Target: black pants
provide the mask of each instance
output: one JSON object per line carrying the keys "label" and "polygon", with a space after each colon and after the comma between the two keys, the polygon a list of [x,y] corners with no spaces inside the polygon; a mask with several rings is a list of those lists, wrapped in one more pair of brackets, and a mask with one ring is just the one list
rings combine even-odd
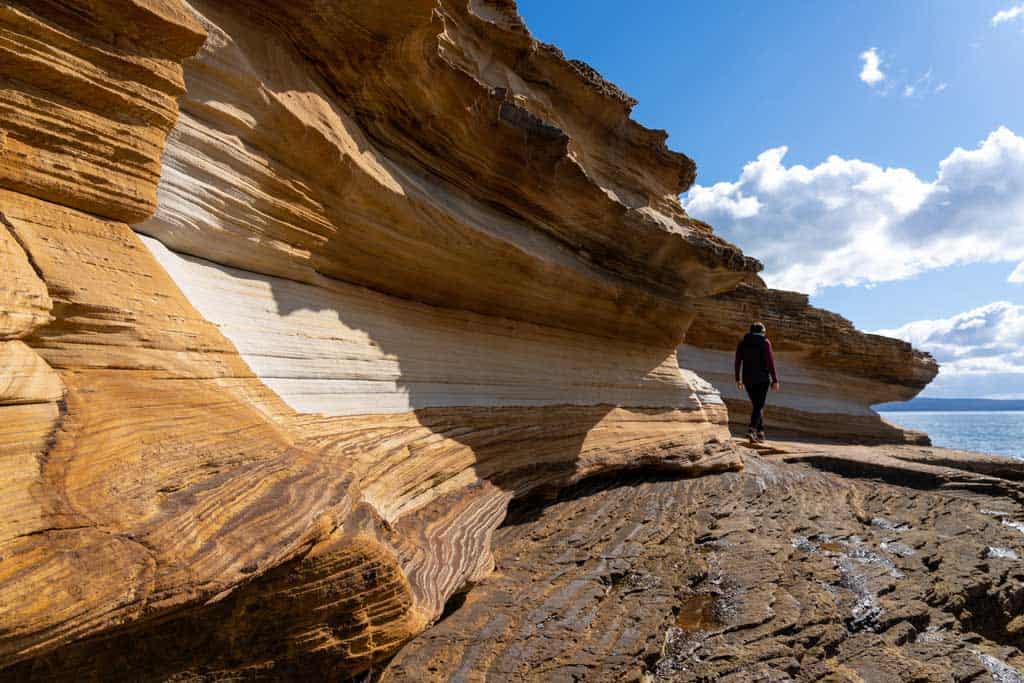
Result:
{"label": "black pants", "polygon": [[750,429],[758,431],[764,431],[764,423],[763,414],[770,383],[757,383],[753,384],[745,384],[746,389],[752,405],[752,411],[750,421]]}

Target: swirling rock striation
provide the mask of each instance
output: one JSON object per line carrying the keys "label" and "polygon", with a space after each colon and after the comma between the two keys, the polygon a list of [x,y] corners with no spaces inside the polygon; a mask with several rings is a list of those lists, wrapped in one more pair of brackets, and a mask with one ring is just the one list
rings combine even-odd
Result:
{"label": "swirling rock striation", "polygon": [[0,7],[0,304],[0,446],[0,668],[12,678],[104,679],[339,677],[371,667],[439,617],[448,598],[490,573],[492,536],[513,498],[557,490],[592,475],[646,467],[687,475],[735,470],[742,464],[728,440],[726,409],[712,387],[679,364],[675,351],[704,297],[732,288],[758,266],[681,210],[676,195],[693,181],[694,162],[666,148],[664,135],[630,121],[631,100],[587,67],[532,39],[507,1],[328,2],[321,0],[221,3],[204,0],[41,0]]}
{"label": "swirling rock striation", "polygon": [[[823,452],[795,444],[786,455],[746,454],[744,471],[688,480],[645,478],[585,481],[552,503],[523,502],[496,535],[498,571],[463,596],[445,619],[403,647],[381,674],[382,681],[717,681],[986,681],[1021,681],[1024,595],[1021,463],[1003,461],[1006,480],[976,473],[993,459],[910,446],[832,446]],[[939,457],[955,462],[957,469],[932,464]]]}
{"label": "swirling rock striation", "polygon": [[686,343],[679,350],[679,362],[712,382],[727,403],[732,425],[745,430],[750,409],[746,394],[736,389],[733,380],[733,355],[737,344],[752,322],[760,320],[766,325],[774,349],[783,392],[770,394],[767,418],[772,433],[799,434],[845,441],[929,444],[927,435],[891,425],[870,408],[875,404],[913,399],[937,374],[938,366],[931,356],[900,340],[860,332],[849,321],[833,313],[809,305],[806,294],[769,289],[755,276],[749,276],[746,281],[731,291],[712,296],[697,305],[698,314],[687,333]]}

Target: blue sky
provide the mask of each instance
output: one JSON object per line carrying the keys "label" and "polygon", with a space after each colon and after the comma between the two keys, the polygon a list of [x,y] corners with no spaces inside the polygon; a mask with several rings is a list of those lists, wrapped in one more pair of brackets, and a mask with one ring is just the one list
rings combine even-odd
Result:
{"label": "blue sky", "polygon": [[970,1],[708,3],[590,0],[519,0],[519,8],[534,36],[561,47],[568,57],[585,60],[640,101],[633,117],[648,126],[668,130],[670,146],[691,155],[698,163],[698,186],[682,199],[689,212],[714,224],[716,230],[765,262],[768,284],[812,293],[812,302],[850,318],[859,328],[903,337],[934,353],[945,369],[924,395],[1024,397],[1024,356],[1016,343],[1024,334],[1024,268],[1010,281],[1024,251],[1024,0]]}

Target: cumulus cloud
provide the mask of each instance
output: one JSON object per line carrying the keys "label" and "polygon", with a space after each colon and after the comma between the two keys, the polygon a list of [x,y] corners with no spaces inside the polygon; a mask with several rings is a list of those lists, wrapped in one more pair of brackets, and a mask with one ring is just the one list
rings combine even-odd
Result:
{"label": "cumulus cloud", "polygon": [[1024,336],[1024,305],[1000,301],[943,319],[915,321],[894,329],[881,330],[876,333],[906,340],[918,348],[932,353],[941,364],[940,375],[929,388],[928,394],[953,396],[1010,395],[1024,391],[1024,347],[1019,342]]}
{"label": "cumulus cloud", "polygon": [[772,287],[814,293],[824,286],[859,285],[907,278],[923,271],[962,263],[1024,261],[1024,139],[1004,127],[993,132],[973,150],[957,148],[939,164],[935,180],[924,180],[908,169],[883,167],[864,161],[832,156],[813,168],[784,164],[788,147],[770,148],[745,166],[736,182],[723,182],[707,187],[695,185],[682,201],[687,212],[714,225],[717,231],[765,263],[765,278]]}
{"label": "cumulus cloud", "polygon": [[863,63],[859,76],[861,81],[872,87],[885,80],[885,75],[881,69],[882,61],[878,53],[876,48],[872,47],[861,53],[859,57]]}
{"label": "cumulus cloud", "polygon": [[987,367],[1024,373],[1024,347],[1019,343],[1024,336],[1024,306],[1004,301],[998,301],[945,319],[913,321],[897,328],[880,330],[876,333],[905,340],[924,350],[931,352],[939,362],[948,365],[951,373],[971,374]]}
{"label": "cumulus cloud", "polygon": [[1011,283],[1020,284],[1024,284],[1024,261],[1022,261],[1009,276],[1007,281]]}
{"label": "cumulus cloud", "polygon": [[1022,3],[997,12],[992,18],[991,22],[993,26],[1019,19],[1024,16],[1024,3]]}

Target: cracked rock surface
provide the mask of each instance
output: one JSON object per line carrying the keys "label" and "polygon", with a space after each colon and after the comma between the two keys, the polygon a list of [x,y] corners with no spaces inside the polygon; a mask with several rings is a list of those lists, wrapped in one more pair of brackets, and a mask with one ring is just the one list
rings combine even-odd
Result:
{"label": "cracked rock surface", "polygon": [[[938,449],[829,447],[830,468],[807,445],[793,445],[776,452],[746,452],[743,471],[686,480],[589,481],[562,495],[556,503],[519,503],[495,537],[496,573],[451,603],[443,620],[405,646],[382,673],[382,680],[889,681],[1020,681],[1024,640],[1024,537],[1018,483],[975,473],[982,461]],[[886,467],[892,461],[905,463],[899,482]],[[961,465],[961,469],[927,464],[941,458]],[[847,465],[845,474],[836,473],[838,460]]]}

